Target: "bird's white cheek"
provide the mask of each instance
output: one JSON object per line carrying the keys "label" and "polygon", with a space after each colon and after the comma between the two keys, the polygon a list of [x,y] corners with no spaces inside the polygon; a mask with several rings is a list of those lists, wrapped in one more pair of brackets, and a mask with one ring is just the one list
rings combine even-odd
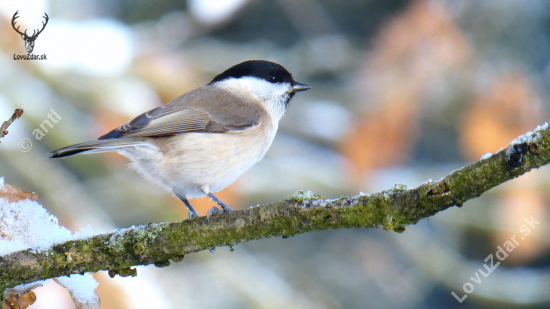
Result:
{"label": "bird's white cheek", "polygon": [[256,96],[264,102],[266,108],[269,113],[274,124],[276,125],[282,117],[286,111],[286,107],[288,102],[290,98],[290,93],[292,90],[292,86],[285,84],[275,84],[265,83],[261,85],[265,88],[258,87],[258,89],[262,89],[262,92],[257,91]]}
{"label": "bird's white cheek", "polygon": [[256,98],[265,104],[266,109],[269,113],[271,118],[274,123],[278,123],[278,122],[284,114],[286,110],[286,104],[292,91],[292,86],[288,83],[270,83],[262,79],[251,77],[245,77],[237,79],[230,79],[219,83],[218,86],[224,89],[240,95],[252,94]]}
{"label": "bird's white cheek", "polygon": [[267,110],[271,117],[274,127],[275,125],[275,130],[277,130],[278,123],[286,111],[286,104],[284,100],[280,98],[273,98],[275,99],[265,101],[266,107]]}

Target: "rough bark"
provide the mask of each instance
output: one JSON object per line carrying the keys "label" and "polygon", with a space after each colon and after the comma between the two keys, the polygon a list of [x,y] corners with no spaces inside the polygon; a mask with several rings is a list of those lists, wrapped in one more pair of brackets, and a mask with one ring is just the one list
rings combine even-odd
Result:
{"label": "rough bark", "polygon": [[14,253],[0,258],[0,291],[16,285],[65,275],[106,270],[112,275],[136,275],[132,266],[154,264],[160,267],[169,265],[171,261],[181,261],[186,254],[222,246],[229,246],[256,239],[281,236],[286,237],[313,231],[343,228],[381,228],[402,232],[406,226],[456,205],[461,206],[465,201],[479,196],[495,186],[549,163],[550,159],[550,129],[545,125],[516,139],[508,148],[500,151],[489,157],[452,172],[441,180],[434,182],[430,181],[410,190],[404,185],[398,184],[392,189],[369,195],[345,196],[335,199],[324,199],[319,195],[301,191],[280,202],[212,216],[208,219],[204,217],[179,222],[150,224],[124,229],[86,239],[58,244],[47,250],[35,252],[31,249]]}

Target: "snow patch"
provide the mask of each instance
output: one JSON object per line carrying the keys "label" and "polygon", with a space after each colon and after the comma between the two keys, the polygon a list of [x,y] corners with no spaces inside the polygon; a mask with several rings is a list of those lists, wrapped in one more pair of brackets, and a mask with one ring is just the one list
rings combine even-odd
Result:
{"label": "snow patch", "polygon": [[99,301],[98,296],[95,290],[99,284],[90,273],[86,273],[82,275],[75,274],[68,277],[59,277],[55,279],[56,282],[67,289],[71,295],[72,299],[77,302],[81,304],[95,303]]}
{"label": "snow patch", "polygon": [[14,252],[31,248],[40,250],[47,248],[54,244],[63,242],[72,238],[71,231],[58,225],[58,221],[56,217],[50,214],[40,205],[36,202],[28,199],[12,203],[1,197],[0,202],[0,230],[3,232],[0,235],[0,256],[9,254]]}
{"label": "snow patch", "polygon": [[549,126],[548,122],[544,122],[546,123],[543,125],[539,125],[535,130],[527,132],[526,134],[520,136],[514,140],[510,143],[509,144],[510,148],[509,146],[508,151],[512,146],[517,144],[537,142],[542,138],[540,131],[546,130]]}
{"label": "snow patch", "polygon": [[482,159],[480,160],[486,159],[492,156],[493,155],[492,152],[488,152],[486,153],[483,155],[482,155],[480,159]]}
{"label": "snow patch", "polygon": [[0,256],[31,248],[35,250],[40,250],[48,248],[55,244],[62,243],[71,240],[83,239],[97,234],[89,226],[73,234],[66,228],[58,224],[58,219],[49,213],[39,204],[35,201],[27,199],[11,203],[4,198],[0,198],[0,232]]}
{"label": "snow patch", "polygon": [[9,288],[5,290],[5,295],[12,294],[16,294],[23,295],[27,293],[28,291],[44,286],[47,282],[47,280],[41,280],[35,282],[24,284],[19,285],[13,288]]}
{"label": "snow patch", "polygon": [[520,167],[523,163],[523,159],[525,155],[529,152],[537,153],[539,148],[538,143],[542,140],[542,135],[541,131],[547,130],[549,126],[548,121],[543,125],[539,125],[536,129],[525,134],[520,136],[511,142],[505,153],[508,159],[508,165],[514,167]]}
{"label": "snow patch", "polygon": [[[81,239],[96,235],[91,226],[73,234],[66,228],[58,224],[58,219],[36,202],[28,199],[10,203],[6,198],[0,198],[0,256],[31,248],[38,251],[49,248],[54,245],[68,241]],[[85,274],[53,279],[69,290],[75,304],[87,304],[80,308],[99,308],[99,297],[95,291],[98,284],[91,274]],[[23,284],[6,290],[19,294],[23,294],[37,287],[44,285],[46,281],[39,281],[31,283]],[[0,178],[2,186],[4,178]]]}

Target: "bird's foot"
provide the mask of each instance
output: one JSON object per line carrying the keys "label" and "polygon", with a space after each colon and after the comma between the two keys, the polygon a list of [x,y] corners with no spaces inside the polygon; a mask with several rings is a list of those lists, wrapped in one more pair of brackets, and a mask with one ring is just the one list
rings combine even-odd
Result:
{"label": "bird's foot", "polygon": [[191,220],[194,218],[198,218],[200,217],[198,213],[194,210],[190,210],[189,214],[188,219]]}
{"label": "bird's foot", "polygon": [[224,211],[220,209],[219,208],[214,206],[215,207],[210,208],[207,213],[206,218],[209,219],[212,214],[217,213],[223,213]]}
{"label": "bird's foot", "polygon": [[[224,212],[231,212],[232,210],[232,208],[218,198],[213,194],[211,193],[206,194],[213,200],[221,207]],[[210,209],[209,212],[211,211],[214,212],[219,212],[212,209]],[[216,208],[215,206],[214,208]]]}
{"label": "bird's foot", "polygon": [[194,218],[198,218],[200,217],[199,215],[194,209],[188,200],[182,195],[178,195],[178,194],[174,192],[174,193],[185,205],[188,208],[189,212],[188,219],[191,220]]}

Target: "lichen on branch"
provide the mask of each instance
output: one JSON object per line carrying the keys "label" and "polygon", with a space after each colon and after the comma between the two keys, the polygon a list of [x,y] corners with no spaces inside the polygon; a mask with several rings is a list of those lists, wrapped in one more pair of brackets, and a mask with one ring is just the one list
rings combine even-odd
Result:
{"label": "lichen on branch", "polygon": [[230,246],[247,241],[271,237],[285,237],[314,231],[344,228],[381,228],[402,232],[406,226],[417,223],[420,219],[428,217],[455,205],[460,206],[466,201],[479,196],[494,187],[550,162],[550,128],[545,124],[517,139],[507,148],[453,172],[438,181],[430,181],[410,190],[404,185],[398,184],[392,189],[372,194],[362,194],[349,197],[345,196],[335,199],[324,199],[320,195],[301,191],[280,202],[212,216],[208,219],[204,217],[179,222],[151,224],[129,228],[80,240],[73,240],[39,251],[29,249],[0,257],[0,291],[24,283],[72,274],[107,270],[112,275],[136,275],[133,266],[153,264],[159,266],[168,266],[171,261],[181,261],[186,254],[222,246]]}

